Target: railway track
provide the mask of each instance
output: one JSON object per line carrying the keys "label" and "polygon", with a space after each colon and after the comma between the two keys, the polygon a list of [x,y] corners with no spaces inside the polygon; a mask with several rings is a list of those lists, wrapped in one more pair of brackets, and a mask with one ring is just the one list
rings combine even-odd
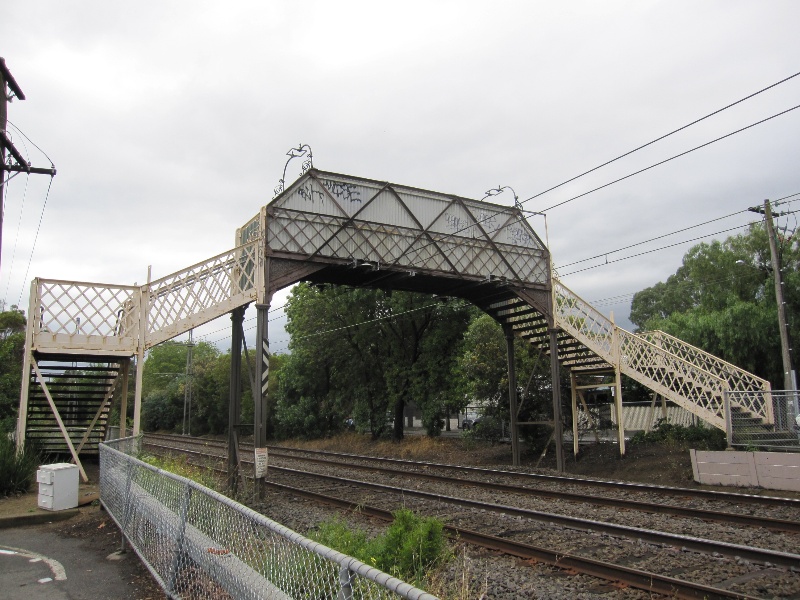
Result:
{"label": "railway track", "polygon": [[[519,473],[355,456],[272,448],[268,485],[287,493],[382,518],[399,506],[409,506],[420,513],[438,515],[460,539],[518,557],[535,560],[665,595],[690,598],[800,598],[800,556],[794,553],[800,545],[797,525],[800,501],[735,494],[710,495],[707,491],[702,500],[706,508],[664,504],[663,498],[699,501],[690,490],[605,482]],[[171,436],[146,436],[145,447],[154,452],[184,452],[199,462],[225,459],[225,443]],[[670,532],[668,527],[645,528],[637,524],[650,521],[656,516],[690,530],[719,531],[714,536]],[[658,495],[660,502],[596,494],[598,490],[621,490],[621,494]],[[584,488],[584,494],[532,487],[531,482]],[[726,507],[746,507],[745,512],[712,510],[706,507],[716,499]],[[758,517],[764,507],[778,513],[794,514],[794,518]],[[354,469],[369,476],[370,481],[352,479]],[[742,539],[769,541],[758,545],[737,543]],[[442,476],[442,470],[456,471],[465,477]],[[540,510],[544,500],[557,510]],[[565,505],[573,506],[573,515],[564,510]],[[252,461],[242,458],[243,470]],[[621,519],[637,525],[612,522]]]}

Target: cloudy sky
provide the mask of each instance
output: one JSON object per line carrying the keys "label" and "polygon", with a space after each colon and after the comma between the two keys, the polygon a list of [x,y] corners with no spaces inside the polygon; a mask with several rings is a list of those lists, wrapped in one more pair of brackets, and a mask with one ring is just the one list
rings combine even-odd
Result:
{"label": "cloudy sky", "polygon": [[[49,176],[18,176],[8,184],[3,231],[0,300],[27,307],[29,280],[36,277],[124,284],[144,283],[150,264],[155,279],[233,247],[235,230],[271,199],[290,147],[309,143],[317,168],[477,198],[498,185],[514,187],[521,200],[528,198],[800,71],[800,1],[478,1],[136,2],[43,0],[5,5],[0,23],[0,52],[28,99],[9,104],[10,133],[36,167],[51,164],[19,131],[49,155],[58,170],[48,197]],[[632,294],[673,274],[691,243],[624,260],[626,256],[745,225],[756,215],[744,213],[622,252],[612,251],[739,211],[763,201],[800,193],[799,152],[800,110],[796,110],[546,212],[553,259],[567,286],[625,324]],[[656,144],[527,202],[526,209],[542,210],[800,104],[799,76]],[[229,321],[219,321],[199,332],[224,347]],[[280,317],[270,325],[273,351],[287,348]],[[542,216],[530,221],[544,238]],[[606,253],[607,257],[570,266],[573,262]],[[511,204],[508,193],[495,201]]]}

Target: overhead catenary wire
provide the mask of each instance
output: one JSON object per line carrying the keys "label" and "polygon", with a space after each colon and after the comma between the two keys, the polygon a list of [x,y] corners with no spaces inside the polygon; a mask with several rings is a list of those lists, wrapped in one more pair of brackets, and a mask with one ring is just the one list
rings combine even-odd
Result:
{"label": "overhead catenary wire", "polygon": [[[800,108],[800,104],[751,124],[709,141],[629,174],[597,187],[578,195],[557,203],[539,211],[525,211],[530,214],[537,215],[544,215],[549,211],[600,190],[662,165],[700,149],[767,122],[778,117]],[[452,232],[451,235],[463,232],[475,226],[488,221],[493,218],[493,215],[489,215],[481,219],[477,219],[472,223],[466,225]],[[541,195],[541,193],[523,200],[515,203],[519,206]],[[524,218],[524,212],[522,217],[515,219],[511,222],[505,225],[506,228],[519,222]],[[421,250],[435,243],[431,241],[419,248]],[[636,150],[634,150],[622,156],[626,156],[630,154]],[[721,111],[717,111],[711,114],[716,114]],[[574,177],[571,181],[578,178]],[[788,79],[798,75],[794,75]]]}
{"label": "overhead catenary wire", "polygon": [[583,268],[560,275],[561,278],[589,270],[605,266],[609,264],[615,263],[675,247],[710,237],[747,227],[760,221],[754,221],[746,224],[720,231],[675,243],[616,259],[610,260],[604,263]]}
{"label": "overhead catenary wire", "polygon": [[568,263],[559,266],[559,268],[565,268],[577,264],[600,258],[607,257],[612,254],[636,247],[693,229],[734,216],[748,212],[750,209],[744,209],[739,211],[694,225],[664,234],[610,251],[602,252],[593,256]]}
{"label": "overhead catenary wire", "polygon": [[[552,205],[540,211],[544,213],[561,206],[622,181],[630,178],[698,150],[737,134],[762,124],[800,108],[799,104],[788,109],[719,137],[646,167],[580,194]],[[521,202],[525,204],[529,199]]]}
{"label": "overhead catenary wire", "polygon": [[32,145],[44,155],[50,163],[52,168],[55,168],[55,165],[52,160],[46,152],[34,142],[18,127],[13,123],[11,121],[7,121],[7,124],[11,126]]}
{"label": "overhead catenary wire", "polygon": [[[589,257],[561,265],[557,268],[565,268],[577,264],[591,260],[607,257],[612,254],[635,247],[639,246],[702,226],[741,214],[750,212],[749,208],[745,209],[680,229],[638,242],[613,250],[599,253]],[[778,199],[772,202],[773,206],[776,206],[800,200],[792,197],[800,195],[800,191]],[[718,232],[710,235],[717,235]]]}
{"label": "overhead catenary wire", "polygon": [[724,111],[756,96],[796,77],[800,75],[800,71],[751,94],[743,98],[714,111],[683,126],[635,148],[582,173],[532,196],[523,201],[524,202],[532,200],[561,187],[591,173],[658,142]]}
{"label": "overhead catenary wire", "polygon": [[[51,190],[54,177],[51,175],[42,209],[32,245],[30,255],[24,276],[22,280],[24,283],[27,279],[35,250],[45,211]],[[24,287],[24,284],[20,290],[20,294],[18,300],[18,305],[21,304]]]}

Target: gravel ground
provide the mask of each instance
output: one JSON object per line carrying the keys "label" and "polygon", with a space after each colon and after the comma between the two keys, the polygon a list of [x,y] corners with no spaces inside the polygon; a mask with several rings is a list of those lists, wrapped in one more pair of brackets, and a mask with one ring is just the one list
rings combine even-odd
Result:
{"label": "gravel ground", "polygon": [[[759,598],[800,599],[798,575],[781,568],[753,565],[741,560],[704,557],[696,553],[647,544],[636,540],[621,540],[598,534],[550,529],[540,524],[505,519],[502,528],[536,545],[571,544],[570,548],[587,556],[615,556],[621,563],[675,577],[708,582]],[[515,559],[458,543],[454,545],[454,557],[446,569],[436,575],[427,589],[443,598],[555,598],[654,598],[650,593],[619,587],[594,578],[573,574],[545,565]],[[565,483],[536,483],[530,494],[504,496],[494,492],[489,495],[495,503],[520,505],[533,510],[570,514],[629,525],[712,538],[796,553],[800,545],[797,535],[770,532],[760,529],[709,523],[690,519],[656,516],[636,511],[603,508],[595,505],[550,500],[537,497],[534,490],[546,486],[563,490]],[[683,487],[697,487],[686,479],[686,462],[675,448],[666,453],[652,452],[639,463],[618,457],[596,456],[568,466],[588,477],[616,476],[622,473],[642,475],[627,479]],[[417,452],[409,441],[399,445],[374,445],[366,452],[357,443],[344,443],[347,452],[442,462],[460,462],[509,470],[504,448],[484,448],[482,452],[464,452],[456,442],[440,440],[429,443],[424,452]],[[264,503],[257,507],[269,517],[302,533],[307,533],[337,512],[315,503],[284,493],[269,492]],[[764,515],[775,518],[800,520],[797,509],[716,503],[713,509]],[[406,477],[394,477],[391,484],[454,496],[466,493],[464,487],[442,486]],[[488,523],[489,517],[450,507],[433,507],[446,521],[465,521],[472,530],[476,523]],[[375,535],[385,524],[368,519],[357,513],[349,512],[344,515],[348,521]],[[708,501],[695,498],[670,498],[670,503],[709,509]],[[342,450],[342,443],[334,441],[309,444],[316,449]],[[390,483],[364,471],[355,471],[347,475],[353,478]],[[499,483],[515,483],[509,475],[494,473],[490,478]],[[729,490],[756,494],[779,495],[765,490]],[[549,473],[530,464],[519,470]],[[648,501],[648,495],[631,492],[635,500]],[[597,489],[596,494],[614,496],[613,490]],[[585,486],[575,486],[574,492],[586,492]],[[470,497],[487,493],[469,491]],[[278,458],[271,456],[271,464],[279,464]],[[300,486],[296,477],[288,484]],[[408,506],[412,501],[407,498],[402,502]],[[594,461],[598,469],[589,468]]]}
{"label": "gravel ground", "polygon": [[[571,554],[578,555],[686,579],[717,587],[727,587],[754,597],[769,598],[785,598],[800,597],[800,574],[731,558],[711,557],[699,553],[581,530],[568,529],[520,517],[504,515],[403,496],[399,494],[394,497],[374,490],[366,490],[345,484],[336,485],[296,474],[281,474],[276,470],[269,476],[271,480],[348,499],[357,503],[392,510],[402,505],[422,514],[435,515],[449,524]],[[273,501],[265,506],[268,516],[285,524],[290,519],[295,524],[289,526],[302,531],[312,529],[326,509],[308,510],[310,502],[293,499],[280,515],[274,514],[283,494],[275,494]],[[691,535],[713,539],[729,538],[730,543],[749,543],[741,538],[747,533],[760,542],[769,541],[769,533],[762,530],[693,521]],[[530,565],[516,562],[513,573],[506,568],[503,579],[521,582],[531,578],[540,586],[539,576],[530,572]],[[656,529],[649,514],[625,510],[625,516],[619,519],[629,526]],[[486,588],[486,598],[514,598],[521,588],[516,584],[508,592],[503,585]],[[485,490],[476,490],[471,496],[484,501],[497,500],[501,495]],[[570,598],[575,590],[559,591],[548,587],[543,597]],[[560,504],[575,509],[575,503],[559,503],[549,506],[549,512],[561,513]],[[604,597],[617,597],[618,591],[602,585]],[[489,582],[489,574],[484,570],[474,575]],[[393,477],[386,484],[398,485],[398,477]],[[564,580],[551,578],[545,581],[562,584]],[[381,479],[378,474],[371,474],[373,481]],[[662,522],[669,525],[670,518]],[[351,512],[347,518],[354,519]]]}

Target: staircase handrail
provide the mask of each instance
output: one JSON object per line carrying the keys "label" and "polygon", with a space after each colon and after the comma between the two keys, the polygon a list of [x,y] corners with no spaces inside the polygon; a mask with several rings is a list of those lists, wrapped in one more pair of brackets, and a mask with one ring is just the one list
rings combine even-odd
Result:
{"label": "staircase handrail", "polygon": [[260,243],[263,238],[257,238],[239,246],[149,283],[147,287],[149,296],[147,323],[146,346],[151,346],[176,336],[256,299]]}
{"label": "staircase handrail", "polygon": [[[728,389],[728,384],[724,379],[665,349],[618,326],[554,277],[555,323],[612,365],[618,366],[623,373],[686,407],[687,402],[691,402],[699,416],[718,427],[724,427],[724,394]],[[619,349],[614,349],[614,334],[619,337]],[[698,387],[704,394],[696,394]]]}
{"label": "staircase handrail", "polygon": [[765,423],[774,424],[774,415],[770,392],[771,384],[766,380],[757,376],[695,346],[660,330],[652,330],[635,333],[640,337],[665,348],[675,354],[710,372],[719,373],[721,377],[727,381],[730,391],[736,392],[736,404],[753,416],[759,418]]}

